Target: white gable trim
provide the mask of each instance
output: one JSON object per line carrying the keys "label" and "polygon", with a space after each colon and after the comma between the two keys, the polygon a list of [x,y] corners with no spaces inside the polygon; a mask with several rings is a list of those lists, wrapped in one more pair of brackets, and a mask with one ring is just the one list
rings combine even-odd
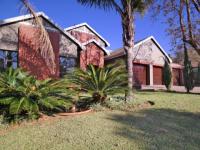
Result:
{"label": "white gable trim", "polygon": [[103,49],[106,54],[106,55],[110,55],[110,52],[105,48],[101,46],[99,42],[98,42],[94,39],[92,39],[88,41],[84,43],[83,42],[83,46],[85,46],[91,43],[94,43],[102,49]]}
{"label": "white gable trim", "polygon": [[[79,46],[80,46],[81,49],[85,49],[85,47],[77,40],[71,35],[69,33],[65,32],[64,31],[64,30],[51,20],[46,14],[42,12],[38,12],[37,14],[36,12],[37,16],[40,16],[44,18],[50,22],[52,24],[65,35],[71,39],[73,41]],[[26,14],[28,15],[24,15],[20,16],[7,19],[1,20],[0,22],[0,26],[13,23],[23,21],[25,20],[34,18],[34,16],[30,14]]]}
{"label": "white gable trim", "polygon": [[64,31],[68,31],[82,26],[86,26],[87,27],[95,34],[106,43],[107,46],[110,46],[110,43],[107,41],[99,34],[89,25],[86,23],[80,23],[82,24],[78,24],[64,29],[66,30]]}
{"label": "white gable trim", "polygon": [[153,36],[149,36],[151,37],[148,37],[145,39],[141,41],[136,44],[135,44],[134,48],[139,46],[143,44],[144,43],[149,40],[153,40],[159,48],[164,55],[166,56],[170,63],[172,63],[172,60],[169,56],[161,46]]}

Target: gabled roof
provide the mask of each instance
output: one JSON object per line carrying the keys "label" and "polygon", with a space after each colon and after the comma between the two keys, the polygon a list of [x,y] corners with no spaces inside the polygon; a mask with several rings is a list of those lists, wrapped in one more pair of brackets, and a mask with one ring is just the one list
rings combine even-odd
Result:
{"label": "gabled roof", "polygon": [[78,24],[64,29],[66,30],[64,31],[67,31],[78,28],[84,26],[85,26],[89,29],[103,41],[104,41],[104,43],[108,46],[110,46],[109,42],[107,41],[99,34],[89,25],[86,23],[80,23],[82,24]]}
{"label": "gabled roof", "polygon": [[92,39],[88,41],[84,43],[83,42],[83,46],[85,46],[91,43],[94,43],[104,51],[106,55],[110,55],[110,52],[105,48],[101,46],[99,42],[94,39]]}
{"label": "gabled roof", "polygon": [[[74,42],[82,49],[85,49],[84,45],[83,47],[82,44],[71,35],[68,33],[64,32],[64,30],[51,20],[46,14],[42,12],[38,12],[37,14],[36,12],[37,16],[41,17],[47,21],[57,29],[64,35],[71,39]],[[2,26],[11,24],[23,21],[29,20],[35,17],[32,16],[34,15],[28,14],[26,15],[24,15],[20,16],[7,19],[1,20],[0,21],[0,27]]]}
{"label": "gabled roof", "polygon": [[[141,40],[134,45],[134,49],[135,48],[141,45],[146,42],[146,41],[151,40],[157,45],[160,50],[166,57],[171,64],[172,62],[172,60],[169,56],[157,41],[153,36],[151,36],[146,38],[142,40]],[[121,49],[118,49],[114,51],[106,58],[105,59],[107,60],[112,59],[122,56],[126,55],[125,54],[125,52],[123,48],[119,48]]]}

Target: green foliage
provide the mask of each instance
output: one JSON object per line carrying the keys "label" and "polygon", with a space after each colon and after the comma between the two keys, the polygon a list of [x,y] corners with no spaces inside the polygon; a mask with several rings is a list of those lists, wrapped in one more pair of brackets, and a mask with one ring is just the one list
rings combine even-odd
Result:
{"label": "green foliage", "polygon": [[163,77],[164,85],[166,86],[167,90],[170,90],[171,86],[172,76],[171,68],[168,62],[167,61],[166,59],[165,62],[163,70]]}
{"label": "green foliage", "polygon": [[126,71],[125,66],[118,64],[112,64],[103,68],[99,68],[92,65],[89,65],[86,71],[84,71],[80,69],[75,70],[69,77],[70,81],[78,86],[77,89],[78,90],[82,91],[87,92],[92,99],[92,102],[96,103],[97,102],[103,103],[107,98],[108,95],[110,95],[118,93],[124,93],[126,89],[127,81],[127,75]]}
{"label": "green foliage", "polygon": [[197,83],[197,85],[200,86],[200,63],[198,66],[197,75],[197,79],[196,77]]}
{"label": "green foliage", "polygon": [[191,63],[190,59],[189,61],[187,50],[185,50],[184,53],[184,72],[183,70],[184,74],[184,84],[187,91],[189,94],[190,90],[192,90],[194,88],[194,84],[193,69]]}
{"label": "green foliage", "polygon": [[80,4],[85,5],[90,7],[94,6],[95,7],[102,8],[106,10],[114,9],[119,12],[121,13],[121,11],[125,12],[126,11],[126,7],[125,9],[124,6],[130,4],[131,8],[132,8],[132,12],[130,13],[136,12],[140,12],[138,13],[144,14],[144,12],[148,7],[151,3],[152,5],[153,0],[123,0],[122,3],[116,0],[77,0]]}
{"label": "green foliage", "polygon": [[42,80],[37,80],[32,76],[31,76],[19,69],[14,70],[10,68],[0,75],[0,106],[4,105],[4,113],[5,119],[8,119],[8,121],[16,120],[20,120],[25,118],[30,119],[34,119],[39,117],[40,112],[47,113],[52,110],[61,110],[67,108],[70,104],[71,97],[65,85],[68,85],[62,80],[54,80],[50,79]]}

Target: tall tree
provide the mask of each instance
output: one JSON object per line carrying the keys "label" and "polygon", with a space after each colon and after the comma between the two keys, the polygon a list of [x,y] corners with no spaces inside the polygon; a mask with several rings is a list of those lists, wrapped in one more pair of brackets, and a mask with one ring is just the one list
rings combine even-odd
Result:
{"label": "tall tree", "polygon": [[76,0],[83,5],[89,6],[92,7],[92,6],[104,9],[104,10],[108,10],[113,9],[120,15],[123,32],[122,36],[124,49],[126,53],[127,61],[126,61],[128,73],[128,85],[129,91],[127,97],[128,101],[129,100],[134,97],[133,96],[132,90],[133,86],[133,51],[134,45],[135,29],[135,25],[134,27],[135,21],[135,14],[138,13],[143,14],[148,7],[152,2],[154,0]]}
{"label": "tall tree", "polygon": [[184,78],[184,84],[188,94],[190,91],[191,90],[194,88],[194,82],[193,69],[191,65],[191,61],[189,60],[188,55],[187,49],[185,49],[184,52],[184,68],[183,72]]}
{"label": "tall tree", "polygon": [[160,1],[155,1],[153,9],[156,16],[160,13],[160,14],[164,15],[165,21],[168,25],[167,32],[172,38],[172,44],[176,49],[177,51],[181,50],[184,51],[186,45],[187,49],[194,50],[200,55],[200,5],[200,1],[198,0],[162,0]]}

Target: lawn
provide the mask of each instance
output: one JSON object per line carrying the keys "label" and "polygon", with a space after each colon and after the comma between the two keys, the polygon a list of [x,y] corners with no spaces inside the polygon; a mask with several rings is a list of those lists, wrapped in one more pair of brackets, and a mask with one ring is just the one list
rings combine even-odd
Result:
{"label": "lawn", "polygon": [[146,149],[171,150],[175,149],[182,150],[200,150],[200,95],[167,93],[159,92],[138,92],[136,95],[136,103],[148,100],[154,101],[155,105],[150,108],[129,112],[118,111],[116,110],[91,113],[79,116],[62,118],[51,121],[41,122],[32,125],[29,124],[13,129],[8,128],[4,125],[0,125],[0,149],[5,150],[36,150],[34,149],[43,150],[49,149],[56,150],[69,150],[73,149],[77,150],[98,149],[112,150],[110,149],[129,150]]}

